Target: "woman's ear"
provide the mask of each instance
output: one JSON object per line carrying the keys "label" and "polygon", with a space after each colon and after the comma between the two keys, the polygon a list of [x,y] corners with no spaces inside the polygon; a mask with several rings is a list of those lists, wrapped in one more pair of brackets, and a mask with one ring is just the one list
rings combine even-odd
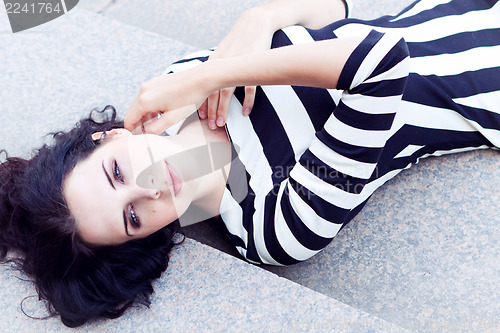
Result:
{"label": "woman's ear", "polygon": [[[113,137],[117,137],[125,135],[132,135],[132,133],[126,129],[124,128],[118,128],[108,131],[106,131],[106,137],[108,138]],[[94,141],[99,140],[104,138],[104,132],[96,132],[91,135],[92,140]]]}

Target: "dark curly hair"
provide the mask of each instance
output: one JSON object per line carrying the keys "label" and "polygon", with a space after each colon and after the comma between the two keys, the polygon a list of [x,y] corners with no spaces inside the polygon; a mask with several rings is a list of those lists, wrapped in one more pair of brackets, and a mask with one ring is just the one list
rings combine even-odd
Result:
{"label": "dark curly hair", "polygon": [[[93,142],[90,135],[97,131],[104,131],[123,127],[123,122],[116,119],[116,109],[108,104],[102,111],[94,110],[68,132],[51,133],[55,142],[50,145],[45,144],[36,151],[32,159],[9,157],[5,151],[6,159],[0,163],[0,261],[12,263],[31,278],[35,285],[40,298],[46,301],[47,308],[51,316],[59,314],[63,323],[70,327],[80,326],[89,320],[105,317],[110,318],[120,317],[129,306],[135,303],[149,306],[153,280],[160,277],[168,265],[170,249],[177,244],[174,239],[179,227],[178,223],[170,224],[146,238],[132,240],[117,246],[92,246],[85,243],[79,235],[62,193],[62,183],[78,162],[89,156],[104,140]],[[6,255],[13,250],[17,255]]]}

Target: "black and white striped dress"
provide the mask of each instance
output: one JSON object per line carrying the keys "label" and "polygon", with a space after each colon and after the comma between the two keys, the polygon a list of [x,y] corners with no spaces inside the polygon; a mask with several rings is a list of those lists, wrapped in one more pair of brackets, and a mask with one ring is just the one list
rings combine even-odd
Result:
{"label": "black and white striped dress", "polygon": [[[356,215],[376,189],[403,170],[418,162],[420,158],[476,149],[500,147],[500,3],[496,0],[424,0],[413,3],[399,14],[368,21],[347,18],[315,31],[294,25],[275,33],[272,47],[350,36],[366,37],[349,58],[339,78],[337,89],[323,89],[293,86],[258,86],[254,107],[249,118],[241,115],[243,88],[236,89],[227,121],[227,130],[231,140],[240,150],[238,158],[245,167],[249,194],[242,200],[235,200],[228,185],[219,210],[229,235],[240,254],[250,262],[277,265],[293,264],[308,259],[329,244],[338,231]],[[170,66],[166,72],[173,72],[192,67],[206,60],[211,50],[189,56]]]}

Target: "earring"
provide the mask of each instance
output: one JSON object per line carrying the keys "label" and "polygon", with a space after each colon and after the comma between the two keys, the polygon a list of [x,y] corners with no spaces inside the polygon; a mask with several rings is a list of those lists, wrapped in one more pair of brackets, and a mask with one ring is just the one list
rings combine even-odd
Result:
{"label": "earring", "polygon": [[102,132],[96,132],[91,135],[92,141],[95,141],[100,140],[104,137],[104,133]]}

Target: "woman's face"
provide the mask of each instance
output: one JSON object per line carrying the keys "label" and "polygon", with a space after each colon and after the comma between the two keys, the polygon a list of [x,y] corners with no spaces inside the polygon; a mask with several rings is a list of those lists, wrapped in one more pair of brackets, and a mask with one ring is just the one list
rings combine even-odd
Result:
{"label": "woman's face", "polygon": [[[143,135],[132,135],[124,129],[118,129],[108,134],[107,141],[95,150],[87,159],[80,161],[63,182],[63,193],[69,208],[76,221],[78,231],[83,239],[89,243],[101,245],[122,243],[131,239],[144,237],[158,230],[175,220],[184,213],[196,196],[196,184],[192,182],[183,183],[181,166],[168,164],[168,157],[185,150],[181,141],[149,134]],[[140,173],[148,177],[141,177],[143,183],[139,186],[136,181]],[[159,161],[153,169],[150,152],[155,162]],[[196,163],[196,161],[183,161],[187,163]]]}

